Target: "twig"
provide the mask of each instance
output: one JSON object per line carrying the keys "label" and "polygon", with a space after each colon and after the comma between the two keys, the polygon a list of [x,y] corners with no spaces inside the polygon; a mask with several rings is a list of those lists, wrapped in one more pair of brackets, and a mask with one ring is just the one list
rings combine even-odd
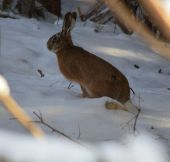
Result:
{"label": "twig", "polygon": [[81,133],[80,126],[78,122],[78,134],[77,139],[80,139]]}
{"label": "twig", "polygon": [[139,105],[138,103],[139,106],[137,108],[138,112],[135,118],[134,124],[133,127],[133,131],[136,132],[136,129],[137,121],[139,117],[141,110],[141,105],[140,100],[141,102],[140,94],[139,97]]}
{"label": "twig", "polygon": [[136,129],[137,121],[139,117],[141,110],[139,107],[137,115],[136,114],[134,123],[133,127],[133,131],[136,132]]}
{"label": "twig", "polygon": [[68,87],[66,88],[68,89],[70,89],[75,86],[71,84],[73,83],[71,82],[70,82]]}
{"label": "twig", "polygon": [[[133,118],[132,118],[129,120],[123,125],[122,124],[122,128],[126,127],[128,125],[135,119],[136,119],[136,115],[134,115]],[[133,113],[132,112],[132,114],[133,114]]]}
{"label": "twig", "polygon": [[45,76],[42,70],[40,69],[37,70],[37,71],[40,75],[40,77],[44,77]]}
{"label": "twig", "polygon": [[82,22],[85,21],[85,17],[82,12],[80,7],[77,7],[77,9],[80,19]]}
{"label": "twig", "polygon": [[43,125],[49,128],[49,130],[50,128],[52,132],[55,132],[63,136],[73,142],[81,145],[79,142],[73,139],[64,133],[58,130],[50,125],[46,122],[44,120],[41,112],[39,110],[39,114],[35,112],[32,113],[40,120],[36,121],[33,121],[33,122],[42,124]]}
{"label": "twig", "polygon": [[58,81],[56,81],[50,85],[48,86],[50,87],[54,86]]}
{"label": "twig", "polygon": [[60,17],[58,15],[57,20],[57,27],[59,25],[59,21]]}
{"label": "twig", "polygon": [[[141,112],[140,101],[140,96],[139,98],[139,105],[140,106],[136,107],[138,112],[136,112],[138,113],[134,115],[133,118],[132,118],[128,121],[126,123],[122,128],[123,128],[128,125],[134,120],[133,128],[134,134],[136,132],[136,128],[138,119]],[[132,114],[134,114],[133,112]]]}
{"label": "twig", "polygon": [[132,90],[133,95],[136,95],[134,90],[130,87],[131,92]]}

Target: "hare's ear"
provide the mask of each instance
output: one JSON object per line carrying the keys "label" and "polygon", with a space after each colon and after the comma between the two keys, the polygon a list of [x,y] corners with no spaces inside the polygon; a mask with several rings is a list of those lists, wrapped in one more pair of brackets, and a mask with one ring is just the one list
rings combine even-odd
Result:
{"label": "hare's ear", "polygon": [[77,13],[76,12],[72,12],[72,17],[74,20],[75,21],[74,24],[74,26],[76,21],[77,15]]}
{"label": "hare's ear", "polygon": [[73,13],[69,12],[65,15],[65,16],[62,29],[62,34],[67,35],[69,32],[70,34],[70,32],[73,28],[75,24],[77,15],[76,12],[71,12]]}
{"label": "hare's ear", "polygon": [[76,21],[77,16],[76,12],[72,12],[72,18],[71,22],[70,31],[74,28]]}

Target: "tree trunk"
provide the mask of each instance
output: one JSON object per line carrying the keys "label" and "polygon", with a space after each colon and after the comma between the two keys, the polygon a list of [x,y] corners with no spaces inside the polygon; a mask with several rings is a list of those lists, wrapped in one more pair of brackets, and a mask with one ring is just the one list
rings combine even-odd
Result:
{"label": "tree trunk", "polygon": [[12,0],[3,0],[2,5],[2,10],[7,10],[11,8]]}
{"label": "tree trunk", "polygon": [[38,0],[38,2],[42,4],[50,13],[52,13],[57,16],[61,16],[61,0]]}
{"label": "tree trunk", "polygon": [[34,16],[35,12],[35,0],[19,0],[17,4],[17,6],[16,6],[20,13],[21,14],[27,17],[32,18]]}

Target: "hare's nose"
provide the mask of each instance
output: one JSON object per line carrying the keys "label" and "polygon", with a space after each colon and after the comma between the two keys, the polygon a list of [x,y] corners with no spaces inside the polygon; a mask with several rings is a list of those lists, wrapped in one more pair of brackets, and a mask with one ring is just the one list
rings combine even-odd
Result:
{"label": "hare's nose", "polygon": [[47,42],[47,47],[50,51],[52,48],[52,46],[50,38]]}

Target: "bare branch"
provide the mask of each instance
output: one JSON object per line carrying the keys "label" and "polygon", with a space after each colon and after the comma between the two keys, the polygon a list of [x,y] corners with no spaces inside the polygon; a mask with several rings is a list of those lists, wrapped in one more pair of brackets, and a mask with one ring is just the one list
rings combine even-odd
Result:
{"label": "bare branch", "polygon": [[138,112],[135,117],[134,119],[135,119],[133,127],[133,131],[136,132],[136,129],[137,121],[139,117],[141,110],[139,107]]}
{"label": "bare branch", "polygon": [[[122,123],[122,128],[124,128],[128,125],[135,119],[136,119],[136,115],[134,115],[131,119],[127,121],[124,125]],[[132,114],[133,114],[133,113],[132,112]]]}
{"label": "bare branch", "polygon": [[[162,56],[168,59],[170,59],[170,47],[168,43],[163,42],[160,40],[155,38],[155,37],[151,31],[141,22],[140,22],[138,18],[137,18],[133,15],[132,15],[130,11],[127,7],[123,2],[124,1],[118,0],[102,0],[116,15],[120,21],[124,23],[127,27],[131,29],[144,39],[156,53],[158,53]],[[153,2],[155,2],[154,0]]]}
{"label": "bare branch", "polygon": [[141,98],[139,94],[139,101],[138,105],[140,105],[136,108],[138,109],[138,113],[136,115],[133,128],[133,129],[135,133],[136,129],[137,121],[141,112],[141,102],[140,104]]}
{"label": "bare branch", "polygon": [[160,1],[156,0],[158,1],[152,0],[139,0],[139,3],[141,3],[143,8],[147,11],[149,15],[151,20],[158,26],[161,31],[161,32],[168,41],[170,41],[170,15],[168,15],[168,14],[163,6]]}
{"label": "bare branch", "polygon": [[44,77],[45,75],[41,69],[38,69],[37,71],[40,75],[40,77]]}
{"label": "bare branch", "polygon": [[33,121],[31,122],[39,123],[49,128],[49,130],[50,128],[52,132],[55,132],[63,136],[73,142],[81,145],[79,142],[73,139],[64,133],[51,126],[51,125],[44,121],[43,117],[41,112],[39,110],[39,113],[33,112],[33,114],[39,119],[37,121]]}
{"label": "bare branch", "polygon": [[81,133],[80,126],[78,122],[78,134],[77,139],[80,139]]}
{"label": "bare branch", "polygon": [[130,113],[134,114],[133,119],[132,117],[129,121],[127,121],[125,125],[124,124],[122,128],[126,127],[128,125],[133,121],[134,121],[133,127],[133,131],[135,134],[136,130],[137,123],[140,113],[141,113],[140,100],[141,99],[139,95],[139,105],[140,106],[136,107],[138,112],[136,113],[138,114],[135,114],[132,112]]}
{"label": "bare branch", "polygon": [[68,87],[66,88],[68,89],[70,89],[75,86],[71,84],[73,83],[71,82],[70,82]]}

